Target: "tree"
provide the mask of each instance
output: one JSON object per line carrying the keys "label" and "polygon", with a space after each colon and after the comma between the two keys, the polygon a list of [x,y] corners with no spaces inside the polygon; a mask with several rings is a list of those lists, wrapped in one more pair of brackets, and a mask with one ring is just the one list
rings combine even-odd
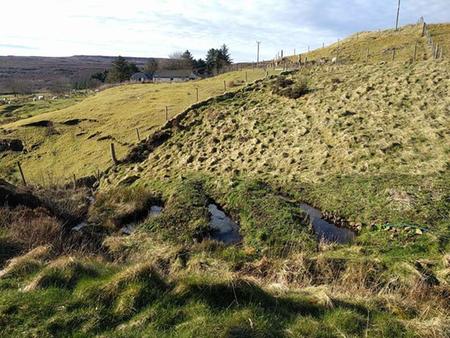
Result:
{"label": "tree", "polygon": [[212,49],[208,50],[206,57],[206,70],[207,70],[209,74],[217,74],[219,69],[218,68],[218,60],[219,52],[217,49],[211,48]]}
{"label": "tree", "polygon": [[188,69],[192,69],[192,65],[191,61],[184,58],[183,55],[186,53],[179,52],[175,52],[169,55],[169,59],[163,59],[159,60],[158,65],[158,69],[160,70],[164,69],[167,70]]}
{"label": "tree", "polygon": [[193,67],[197,74],[201,74],[202,75],[206,73],[206,69],[207,67],[206,63],[203,59],[199,58],[201,59],[194,60],[193,63]]}
{"label": "tree", "polygon": [[128,78],[133,74],[139,72],[140,72],[140,70],[135,63],[129,63],[128,72],[129,72],[129,76]]}
{"label": "tree", "polygon": [[153,58],[152,58],[148,60],[144,67],[144,70],[145,72],[153,74],[158,68],[158,62]]}
{"label": "tree", "polygon": [[219,56],[224,65],[230,65],[232,62],[231,56],[228,47],[224,44],[223,44],[220,49],[219,52]]}
{"label": "tree", "polygon": [[97,80],[103,83],[106,81],[109,71],[110,70],[105,70],[102,72],[98,72],[91,75],[91,78],[95,80]]}
{"label": "tree", "polygon": [[191,51],[187,50],[181,55],[182,59],[186,61],[186,63],[190,65],[190,68],[193,68],[194,66],[194,62],[195,62],[194,58],[190,52]]}
{"label": "tree", "polygon": [[112,66],[108,74],[107,78],[107,82],[112,83],[124,82],[129,80],[132,74],[139,71],[138,67],[133,63],[129,63],[126,59],[120,56],[114,61],[113,60]]}
{"label": "tree", "polygon": [[220,70],[226,66],[231,64],[232,61],[228,47],[224,43],[219,50],[213,48],[208,51],[206,57],[206,69],[209,74],[217,74]]}

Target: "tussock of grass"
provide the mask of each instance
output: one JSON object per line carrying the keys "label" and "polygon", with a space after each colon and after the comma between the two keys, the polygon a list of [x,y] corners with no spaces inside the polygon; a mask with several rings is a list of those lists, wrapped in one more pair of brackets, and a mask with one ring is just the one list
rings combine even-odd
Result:
{"label": "tussock of grass", "polygon": [[0,271],[0,278],[13,277],[23,276],[39,270],[43,265],[43,260],[50,258],[51,254],[51,246],[39,246],[30,251],[24,255],[12,259],[9,263],[4,269]]}
{"label": "tussock of grass", "polygon": [[25,292],[52,287],[69,288],[73,288],[77,281],[85,276],[96,276],[96,269],[91,265],[78,260],[72,257],[61,257],[44,268],[24,289]]}
{"label": "tussock of grass", "polygon": [[151,191],[141,186],[139,187],[120,187],[108,190],[97,194],[94,204],[91,207],[89,213],[89,221],[94,223],[101,224],[108,228],[113,229],[126,224],[135,223],[144,219],[148,214],[152,205],[161,205],[160,197]]}
{"label": "tussock of grass", "polygon": [[269,255],[287,255],[292,251],[314,251],[316,246],[314,235],[308,225],[303,214],[297,206],[290,202],[279,196],[266,184],[260,181],[247,181],[243,180],[237,184],[235,188],[231,189],[226,201],[228,207],[232,213],[236,214],[239,221],[241,231],[246,245],[255,247],[256,250],[263,250]]}

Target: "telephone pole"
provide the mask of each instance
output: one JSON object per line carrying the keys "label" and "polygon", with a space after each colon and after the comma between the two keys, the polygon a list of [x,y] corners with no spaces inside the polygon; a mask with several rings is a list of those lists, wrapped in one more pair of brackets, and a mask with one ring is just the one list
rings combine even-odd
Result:
{"label": "telephone pole", "polygon": [[259,41],[255,42],[257,43],[257,65],[259,65],[260,53],[260,46],[261,42]]}
{"label": "telephone pole", "polygon": [[398,30],[399,22],[399,16],[400,12],[401,0],[398,0],[397,16],[396,19],[396,31]]}

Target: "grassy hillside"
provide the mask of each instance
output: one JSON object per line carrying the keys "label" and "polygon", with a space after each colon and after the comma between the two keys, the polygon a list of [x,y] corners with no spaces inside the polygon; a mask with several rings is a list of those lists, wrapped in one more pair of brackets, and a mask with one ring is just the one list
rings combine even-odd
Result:
{"label": "grassy hillside", "polygon": [[[169,119],[187,107],[196,102],[196,87],[201,101],[224,92],[224,80],[229,91],[233,91],[243,86],[245,82],[245,71],[229,73],[209,79],[193,82],[173,84],[142,84],[120,86],[106,90],[86,99],[82,102],[64,109],[39,115],[1,126],[0,130],[7,139],[17,138],[23,141],[28,151],[25,155],[21,153],[9,153],[1,159],[0,172],[4,177],[17,177],[15,161],[20,160],[30,180],[39,183],[44,183],[50,180],[64,180],[75,175],[79,176],[92,175],[98,170],[103,170],[111,164],[109,146],[112,140],[116,145],[119,158],[128,152],[129,147],[137,142],[136,127],[143,139],[166,121],[165,107],[169,106],[168,115]],[[247,78],[250,82],[266,75],[264,70],[247,70]],[[44,127],[26,126],[39,121],[47,121]]]}
{"label": "grassy hillside", "polygon": [[[406,52],[395,62],[352,63],[325,67],[312,66],[235,87],[223,94],[223,81],[243,79],[243,73],[230,73],[205,81],[168,85],[128,85],[109,89],[68,108],[5,125],[5,138],[22,138],[30,151],[25,154],[4,153],[0,172],[17,179],[14,160],[21,159],[27,176],[39,182],[63,176],[90,174],[97,168],[110,167],[109,142],[115,141],[121,162],[102,173],[97,190],[79,185],[72,187],[14,187],[0,179],[0,328],[4,336],[221,337],[419,337],[446,338],[450,336],[450,162],[450,60],[409,61]],[[320,219],[352,232],[352,241],[340,243],[318,236],[317,225],[304,209],[304,202],[319,209]],[[212,222],[211,204],[234,222],[239,232],[239,242],[229,245],[220,240]],[[405,27],[395,36],[405,33],[405,40],[414,41],[415,27]],[[193,105],[195,85],[199,87],[201,99],[212,98]],[[262,71],[249,72],[249,81],[265,75]],[[164,106],[171,105],[170,120],[166,121]],[[141,130],[142,142],[136,140],[135,127]],[[51,120],[42,127],[26,124]]]}
{"label": "grassy hillside", "polygon": [[[333,215],[343,217],[348,223],[369,228],[393,223],[401,227],[422,227],[435,230],[434,236],[445,236],[448,226],[448,211],[445,206],[449,190],[449,103],[447,94],[450,89],[447,79],[450,75],[449,62],[404,63],[342,66],[334,69],[305,69],[286,76],[258,82],[231,96],[189,111],[175,123],[166,125],[157,135],[167,135],[163,143],[153,137],[134,149],[144,157],[134,156],[129,159],[143,159],[138,163],[123,164],[108,176],[107,183],[134,182],[141,184],[156,180],[167,180],[195,172],[214,177],[225,184],[231,184],[240,177],[255,178],[268,183],[299,201],[306,201]],[[283,95],[304,86],[306,81],[308,90],[300,98],[292,99]]]}
{"label": "grassy hillside", "polygon": [[16,96],[10,95],[0,97],[9,101],[11,104],[0,104],[0,125],[3,125],[44,113],[60,110],[80,102],[88,96],[90,92],[80,92],[73,93],[67,97],[61,96],[53,99],[54,95],[52,95],[45,93],[45,100],[39,100],[33,101],[36,96],[26,95],[20,95]]}
{"label": "grassy hillside", "polygon": [[[302,54],[302,61],[306,58],[311,61],[323,58],[330,60],[334,57],[338,57],[341,63],[372,63],[384,61],[392,61],[393,51],[395,49],[395,60],[409,61],[413,59],[415,46],[417,42],[417,60],[426,60],[431,59],[431,48],[427,42],[426,37],[422,37],[422,25],[409,25],[400,28],[398,31],[392,30],[368,32],[362,32],[352,35],[347,38],[328,46],[314,50],[308,53]],[[444,49],[444,57],[448,58],[450,51],[450,24],[435,24],[427,26],[435,43],[439,43]],[[299,57],[290,56],[290,60],[296,62]]]}

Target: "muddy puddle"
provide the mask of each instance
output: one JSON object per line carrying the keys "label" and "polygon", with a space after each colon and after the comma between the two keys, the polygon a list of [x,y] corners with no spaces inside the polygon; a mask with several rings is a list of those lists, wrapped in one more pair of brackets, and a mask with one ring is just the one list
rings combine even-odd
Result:
{"label": "muddy puddle", "polygon": [[209,225],[213,231],[212,238],[225,244],[226,245],[235,244],[241,241],[241,237],[239,233],[239,226],[228,217],[216,204],[208,204],[208,210],[210,214],[210,220]]}
{"label": "muddy puddle", "polygon": [[337,227],[337,226],[322,219],[322,215],[320,211],[306,204],[302,203],[299,207],[309,216],[310,222],[316,235],[318,239],[327,242],[333,243],[346,244],[352,242],[355,237],[355,233],[349,229]]}

